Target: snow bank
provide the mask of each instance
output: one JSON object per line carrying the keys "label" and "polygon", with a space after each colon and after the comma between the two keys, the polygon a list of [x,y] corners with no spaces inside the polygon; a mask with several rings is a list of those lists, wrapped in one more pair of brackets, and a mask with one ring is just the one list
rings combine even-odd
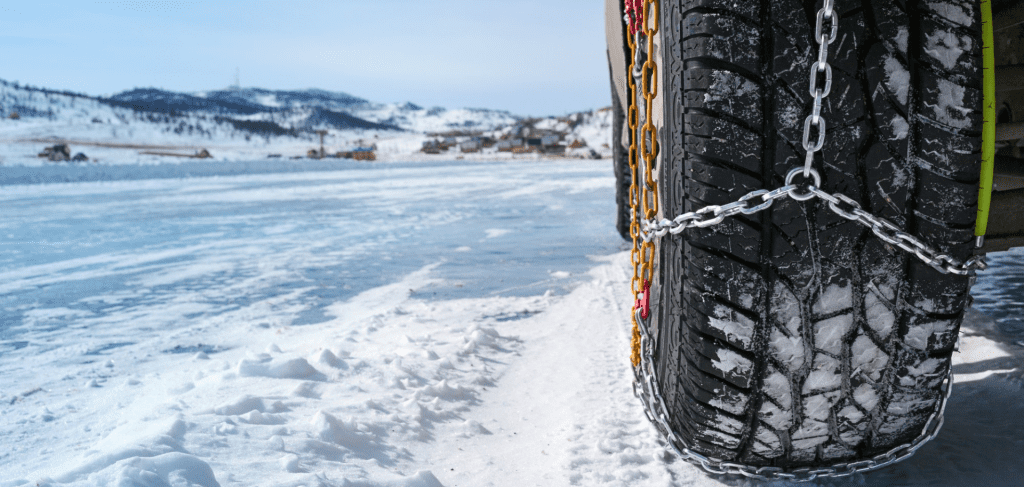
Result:
{"label": "snow bank", "polygon": [[[47,457],[25,463],[34,473],[5,481],[4,485],[250,485],[440,486],[445,485],[761,485],[744,479],[711,476],[673,458],[631,394],[626,311],[629,306],[626,252],[612,256],[590,272],[591,279],[566,296],[426,301],[401,292],[430,282],[429,266],[392,285],[367,291],[333,309],[337,318],[320,326],[264,330],[250,327],[247,350],[221,352],[216,360],[162,359],[158,367],[144,363],[133,373],[137,381],[107,386],[105,393],[82,396],[75,403],[85,411],[100,405],[102,395],[123,401],[116,411],[91,411],[99,436],[88,433],[55,445],[54,456],[81,450],[67,468]],[[964,485],[983,479],[985,485],[1013,485],[1024,471],[1015,454],[1024,448],[1024,426],[1017,420],[1024,411],[1020,381],[1023,353],[984,336],[992,320],[972,311],[954,365],[958,380],[943,433],[909,460],[878,472],[856,475],[848,481],[826,480],[809,485]],[[65,410],[58,396],[43,400],[51,410]],[[531,313],[519,320],[497,319],[527,309]],[[188,388],[167,388],[182,381]]]}

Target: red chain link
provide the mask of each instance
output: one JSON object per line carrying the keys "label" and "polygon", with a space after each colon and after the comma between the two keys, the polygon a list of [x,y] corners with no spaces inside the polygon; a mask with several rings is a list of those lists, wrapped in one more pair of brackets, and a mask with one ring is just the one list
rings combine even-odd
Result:
{"label": "red chain link", "polygon": [[642,297],[638,297],[634,306],[634,309],[641,309],[641,318],[645,319],[648,317],[650,308],[650,282],[645,280],[643,286],[643,292]]}
{"label": "red chain link", "polygon": [[629,18],[629,29],[631,35],[635,35],[641,28],[643,21],[643,14],[644,0],[625,0],[625,13]]}

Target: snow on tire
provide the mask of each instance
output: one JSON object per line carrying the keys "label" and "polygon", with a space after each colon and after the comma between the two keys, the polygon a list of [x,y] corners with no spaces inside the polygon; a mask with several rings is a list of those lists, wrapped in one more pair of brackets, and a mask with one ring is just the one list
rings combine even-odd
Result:
{"label": "snow on tire", "polygon": [[[969,293],[968,277],[941,274],[912,255],[884,243],[866,229],[833,213],[819,200],[800,202],[786,199],[755,215],[733,217],[717,226],[659,239],[652,305],[656,368],[673,429],[694,450],[720,459],[789,468],[831,464],[874,456],[917,438],[939,400]],[[845,194],[956,259],[964,260],[972,255],[980,147],[981,63],[980,13],[975,1],[836,1],[840,34],[829,50],[835,82],[822,110],[828,127],[825,145],[816,163],[825,191]],[[662,0],[659,66],[665,99],[658,168],[662,218],[734,201],[751,190],[781,187],[787,170],[803,165],[802,124],[811,107],[807,75],[818,51],[812,27],[819,4],[798,1]]]}

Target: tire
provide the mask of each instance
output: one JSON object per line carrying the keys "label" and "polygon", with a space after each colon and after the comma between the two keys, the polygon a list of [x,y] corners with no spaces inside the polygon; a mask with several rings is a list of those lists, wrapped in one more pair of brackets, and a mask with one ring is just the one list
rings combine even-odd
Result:
{"label": "tire", "polygon": [[628,157],[628,148],[622,146],[622,134],[625,123],[625,114],[612,82],[612,139],[611,143],[613,168],[615,178],[616,220],[616,229],[622,238],[628,241],[633,240],[630,233],[631,211],[629,196],[629,192],[631,184],[631,175]]}
{"label": "tire", "polygon": [[[839,217],[818,199],[802,202],[783,198],[768,210],[658,239],[652,295],[652,326],[658,382],[675,434],[694,451],[722,460],[792,469],[869,458],[916,439],[942,398],[943,385],[965,308],[969,305],[969,277],[941,274],[912,255],[884,243],[861,225]],[[856,199],[866,211],[883,217],[962,262],[972,255],[979,170],[982,84],[980,14],[975,1],[835,1],[840,21],[838,39],[828,49],[835,82],[822,110],[828,127],[825,145],[815,162],[824,190]],[[660,0],[660,67],[664,109],[657,168],[662,218],[734,201],[751,190],[780,188],[789,169],[803,165],[802,126],[811,106],[807,77],[817,49],[812,26],[821,1]]]}

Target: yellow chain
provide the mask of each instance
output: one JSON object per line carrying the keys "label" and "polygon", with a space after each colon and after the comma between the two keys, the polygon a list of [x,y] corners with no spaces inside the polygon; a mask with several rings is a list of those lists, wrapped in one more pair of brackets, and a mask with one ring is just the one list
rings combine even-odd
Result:
{"label": "yellow chain", "polygon": [[[627,116],[630,132],[629,163],[631,171],[630,201],[631,209],[630,233],[632,238],[631,263],[633,270],[631,286],[635,303],[632,316],[631,361],[634,367],[640,365],[640,332],[636,317],[636,307],[640,301],[640,295],[645,292],[649,293],[649,286],[653,277],[654,242],[642,242],[640,234],[640,221],[654,219],[658,213],[657,183],[653,178],[652,169],[658,149],[657,140],[657,130],[652,121],[654,99],[657,95],[657,84],[658,68],[653,56],[654,50],[654,37],[657,32],[659,20],[657,0],[644,0],[640,30],[635,38],[631,35],[626,35],[631,55],[627,78],[631,100]],[[632,74],[636,69],[636,51],[641,37],[646,37],[648,58],[641,68],[641,93],[637,92],[636,83]],[[645,109],[644,125],[638,130],[639,119],[637,107],[641,101],[642,96]],[[638,169],[642,158],[644,165],[644,189],[640,190]]]}

